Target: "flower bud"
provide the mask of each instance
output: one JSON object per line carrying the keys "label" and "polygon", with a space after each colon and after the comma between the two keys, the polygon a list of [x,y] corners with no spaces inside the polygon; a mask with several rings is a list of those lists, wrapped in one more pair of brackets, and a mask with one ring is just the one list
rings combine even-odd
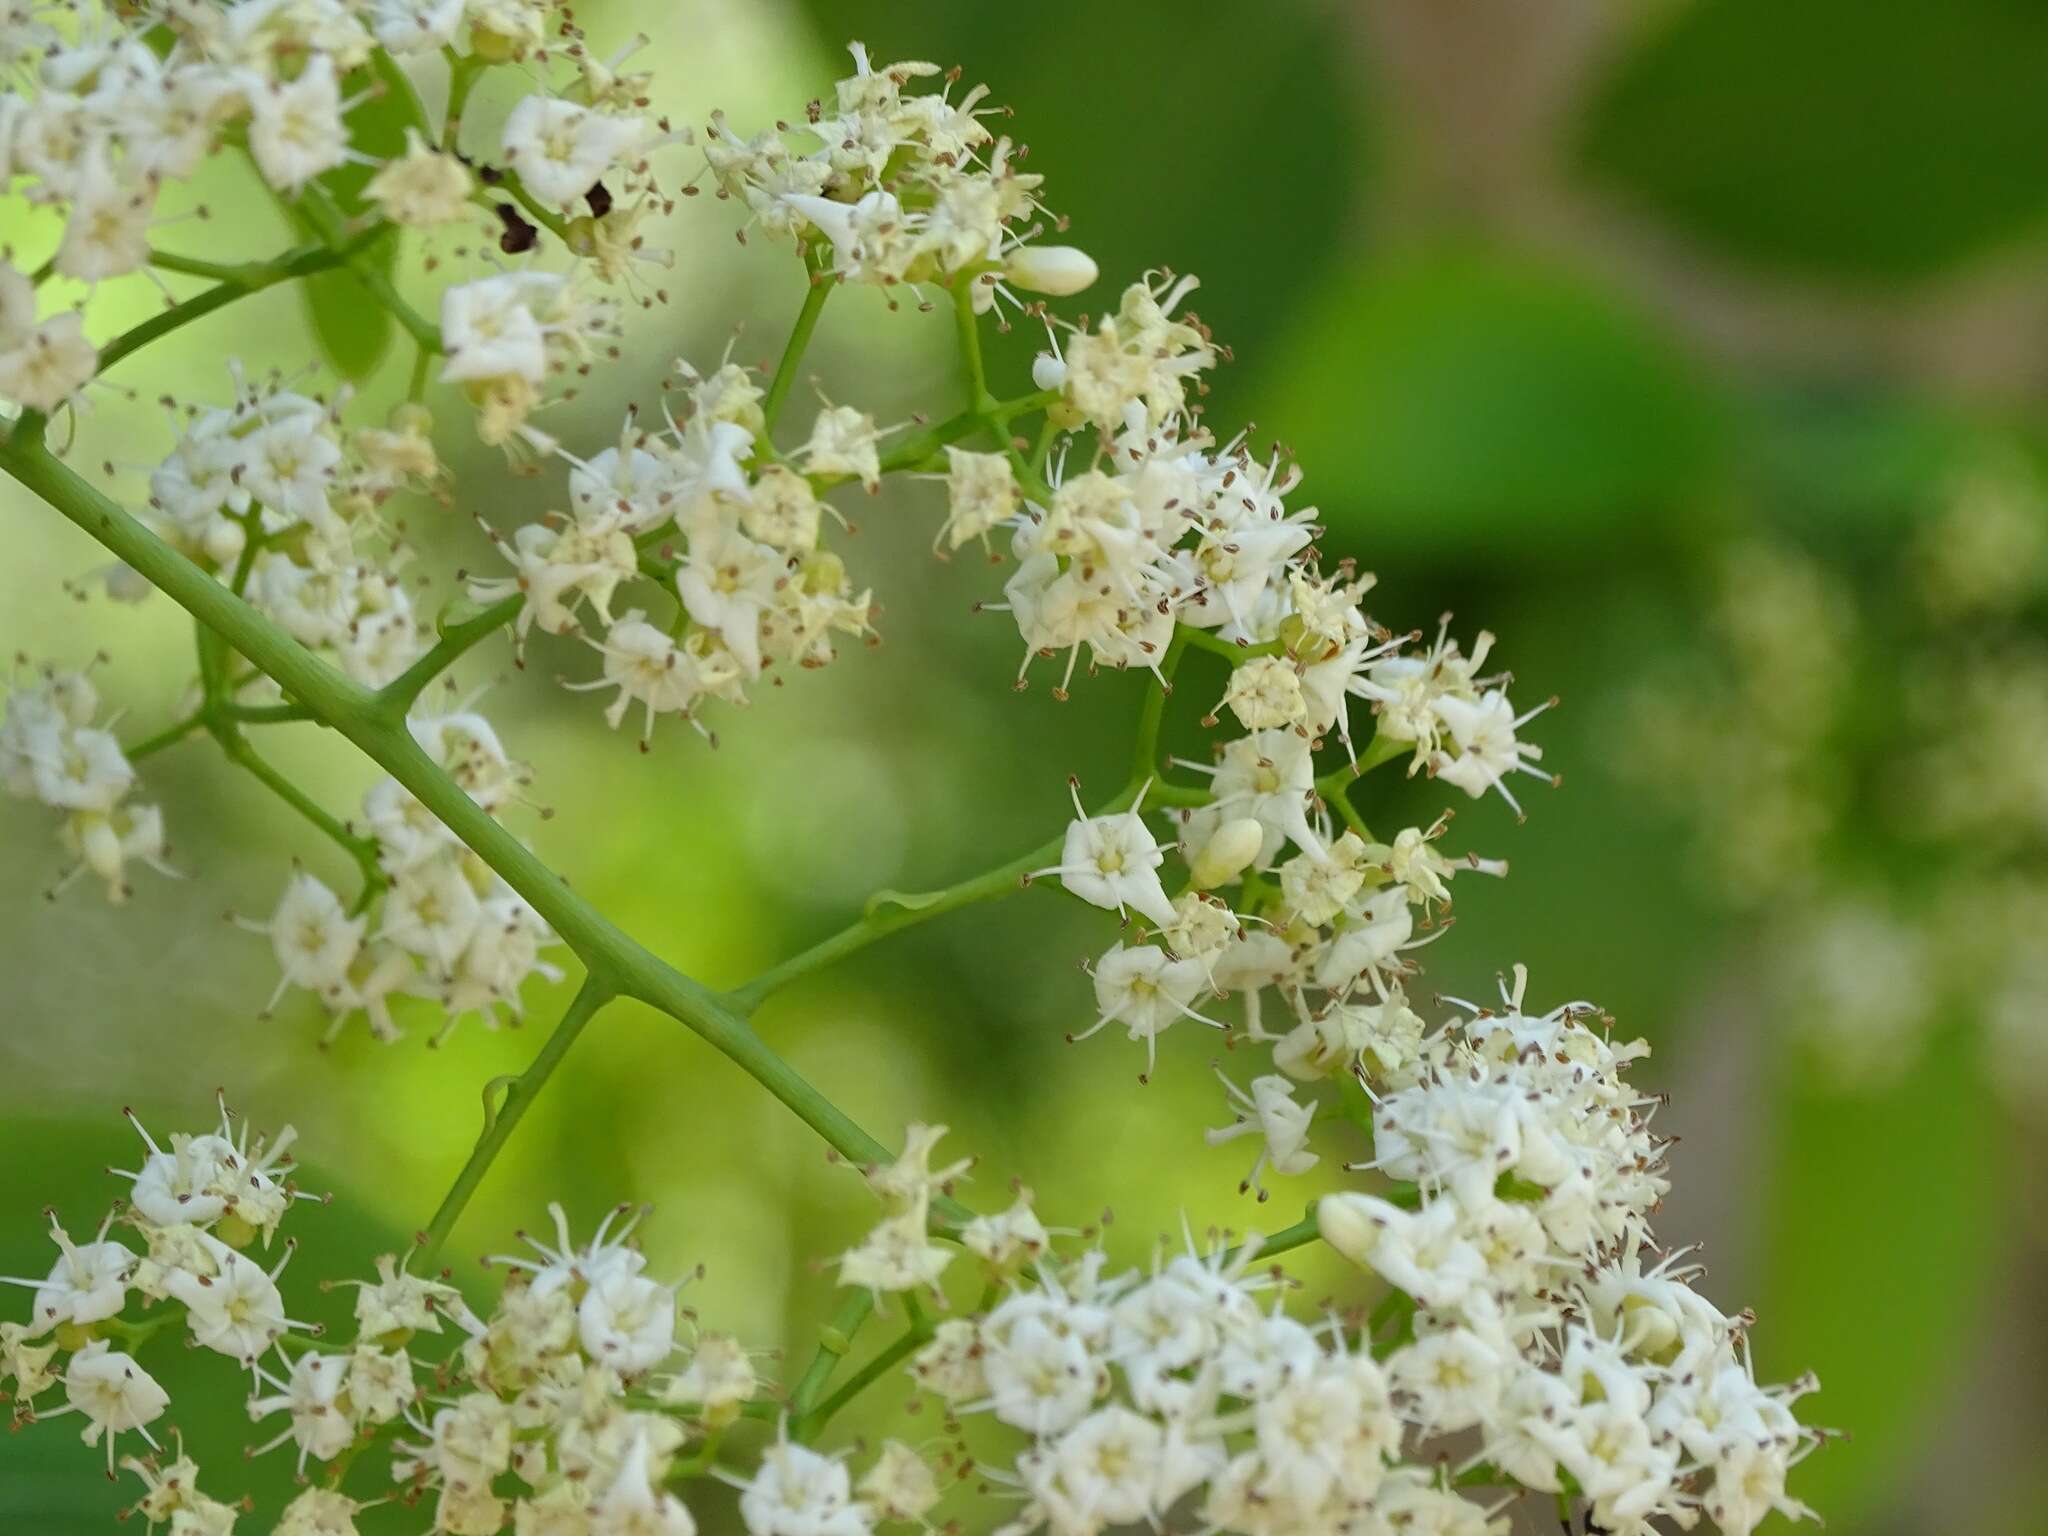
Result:
{"label": "flower bud", "polygon": [[1097,280],[1098,268],[1093,259],[1076,247],[1026,245],[1013,252],[1005,269],[1005,279],[1019,288],[1056,297],[1070,296],[1085,290]]}
{"label": "flower bud", "polygon": [[1384,1203],[1358,1192],[1340,1192],[1324,1196],[1316,1207],[1317,1228],[1326,1244],[1361,1268],[1372,1268],[1371,1260],[1384,1224],[1378,1215]]}
{"label": "flower bud", "polygon": [[1191,883],[1198,889],[1209,889],[1235,879],[1257,859],[1264,842],[1265,832],[1261,823],[1254,818],[1241,818],[1221,824],[1190,860]]}
{"label": "flower bud", "polygon": [[1032,364],[1032,376],[1034,384],[1039,390],[1054,390],[1064,388],[1067,376],[1067,369],[1063,359],[1051,352],[1037,354]]}

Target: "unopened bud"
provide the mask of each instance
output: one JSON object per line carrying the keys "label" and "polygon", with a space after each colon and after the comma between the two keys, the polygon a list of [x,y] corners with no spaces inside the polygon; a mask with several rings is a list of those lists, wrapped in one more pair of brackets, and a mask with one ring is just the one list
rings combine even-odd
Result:
{"label": "unopened bud", "polygon": [[1025,245],[1012,253],[1005,269],[1005,277],[1013,285],[1026,290],[1057,297],[1070,296],[1081,292],[1097,281],[1098,269],[1093,259],[1077,247]]}
{"label": "unopened bud", "polygon": [[1234,880],[1257,859],[1265,841],[1265,828],[1254,818],[1241,818],[1221,824],[1190,860],[1191,881],[1196,889],[1210,889]]}
{"label": "unopened bud", "polygon": [[1385,1202],[1359,1192],[1341,1192],[1323,1196],[1316,1208],[1317,1227],[1324,1242],[1341,1255],[1363,1268],[1372,1268],[1372,1258],[1387,1222],[1386,1214],[1391,1208]]}

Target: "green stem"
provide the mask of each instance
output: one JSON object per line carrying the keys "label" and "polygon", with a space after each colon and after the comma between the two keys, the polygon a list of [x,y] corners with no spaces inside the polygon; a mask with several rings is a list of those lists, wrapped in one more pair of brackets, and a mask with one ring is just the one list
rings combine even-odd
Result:
{"label": "green stem", "polygon": [[184,740],[205,723],[204,712],[195,712],[124,750],[124,754],[131,763],[140,761]]}
{"label": "green stem", "polygon": [[596,975],[589,975],[571,1001],[558,1024],[525,1072],[509,1083],[494,1112],[487,1102],[485,1126],[472,1152],[423,1233],[420,1257],[430,1263],[438,1254],[504,1144],[590,1020],[614,995]]}
{"label": "green stem", "polygon": [[1186,630],[1188,644],[1219,655],[1236,664],[1259,657],[1279,654],[1283,648],[1282,643],[1277,640],[1255,645],[1242,645],[1222,638],[1212,631],[1187,626]]}
{"label": "green stem", "polygon": [[[397,291],[390,280],[355,241],[343,217],[327,194],[316,184],[309,184],[293,206],[328,247],[342,257],[343,264],[377,303],[391,313],[422,348],[439,355],[444,349],[438,327],[417,313]],[[391,226],[378,225],[379,230],[388,230]]]}
{"label": "green stem", "polygon": [[238,268],[221,268],[159,253],[152,255],[152,263],[176,271],[190,271],[199,266],[208,269],[202,275],[229,273],[218,285],[153,316],[113,339],[100,349],[98,371],[102,375],[116,363],[150,343],[244,297],[281,283],[340,266],[386,231],[381,224],[351,239],[339,251],[324,244],[297,248],[267,262],[254,263]]}
{"label": "green stem", "polygon": [[1186,625],[1177,625],[1142,705],[1132,767],[1132,781],[1142,784],[1158,772],[1157,756],[1166,700],[1172,689],[1172,680],[1186,647],[1188,635],[1194,632]]}
{"label": "green stem", "polygon": [[148,265],[172,272],[206,278],[216,282],[237,283],[242,282],[249,268],[246,263],[227,264],[155,250],[149,252]]}
{"label": "green stem", "polygon": [[514,595],[500,600],[473,617],[443,630],[437,643],[417,661],[387,685],[377,695],[380,706],[402,719],[427,686],[465,653],[515,619],[525,604],[523,595]]}
{"label": "green stem", "polygon": [[1043,409],[1060,398],[1058,391],[1039,391],[996,403],[986,412],[967,410],[901,440],[879,460],[883,474],[918,468],[942,448],[988,426],[1000,432],[1015,417]]}
{"label": "green stem", "polygon": [[914,1326],[883,1349],[821,1403],[797,1420],[791,1431],[793,1438],[804,1440],[810,1439],[862,1392],[930,1340],[930,1328]]}
{"label": "green stem", "polygon": [[353,833],[340,821],[252,749],[245,737],[232,725],[215,724],[212,729],[226,757],[249,773],[347,853],[356,864],[369,891],[381,890],[387,881],[378,862],[377,844]]}
{"label": "green stem", "polygon": [[970,271],[959,274],[952,285],[957,340],[965,373],[969,399],[968,410],[985,421],[999,404],[988,392],[977,318],[972,303],[976,274]]}
{"label": "green stem", "polygon": [[247,724],[268,724],[302,722],[314,719],[313,715],[303,706],[295,703],[282,703],[274,705],[249,705],[226,703],[220,706],[219,712],[232,720]]}
{"label": "green stem", "polygon": [[442,51],[449,64],[449,84],[447,105],[441,141],[442,150],[453,153],[458,151],[461,122],[469,97],[476,83],[489,66],[487,61],[477,56],[457,54],[452,47],[444,47]]}
{"label": "green stem", "polygon": [[[1312,1204],[1301,1221],[1262,1240],[1257,1248],[1254,1263],[1304,1246],[1321,1238],[1315,1208]],[[1244,1256],[1244,1244],[1225,1250],[1220,1261],[1225,1264]]]}
{"label": "green stem", "polygon": [[771,434],[794,383],[803,357],[826,302],[837,285],[837,278],[818,264],[823,257],[816,249],[806,252],[806,267],[810,285],[763,400],[764,440]]}
{"label": "green stem", "polygon": [[852,1291],[821,1335],[819,1347],[809,1366],[791,1394],[789,1408],[793,1436],[801,1440],[812,1405],[851,1346],[854,1336],[874,1311],[876,1300],[872,1290],[862,1288]]}
{"label": "green stem", "polygon": [[[1005,895],[1022,888],[1028,875],[1057,861],[1065,837],[1064,830],[1037,848],[990,871],[934,892],[907,893],[885,890],[871,896],[860,919],[806,949],[783,960],[728,994],[731,1004],[742,1013],[751,1014],[770,995],[808,973],[846,958],[880,939],[979,901]],[[1109,815],[1126,809],[1135,801],[1139,784],[1134,782],[1090,815]]]}
{"label": "green stem", "polygon": [[690,1028],[762,1085],[844,1157],[861,1165],[888,1162],[892,1154],[767,1046],[729,1001],[662,961],[608,919],[467,795],[411,737],[399,701],[367,690],[328,665],[59,461],[43,443],[44,417],[25,411],[0,446],[0,466],[199,619],[402,785],[531,906],[586,966],[619,994],[646,1002]]}

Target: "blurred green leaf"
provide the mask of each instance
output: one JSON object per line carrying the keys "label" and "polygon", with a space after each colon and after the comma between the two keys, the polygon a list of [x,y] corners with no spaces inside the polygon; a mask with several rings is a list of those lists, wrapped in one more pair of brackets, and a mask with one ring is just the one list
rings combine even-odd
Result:
{"label": "blurred green leaf", "polygon": [[[0,1166],[7,1167],[12,1198],[0,1210],[0,1274],[34,1277],[47,1273],[56,1255],[38,1206],[52,1206],[75,1240],[87,1239],[128,1185],[105,1170],[136,1167],[142,1153],[133,1130],[112,1114],[92,1123],[12,1117],[0,1123]],[[138,1359],[172,1395],[172,1407],[152,1431],[168,1450],[173,1425],[202,1469],[202,1490],[226,1502],[250,1494],[262,1515],[273,1515],[294,1493],[294,1454],[288,1446],[251,1462],[242,1453],[252,1439],[246,1409],[248,1374],[224,1356],[185,1348],[183,1328],[173,1324],[141,1347]],[[125,1471],[111,1484],[105,1476],[105,1447],[87,1448],[79,1438],[79,1420],[66,1418],[0,1438],[0,1529],[50,1536],[102,1536],[116,1528],[112,1518],[142,1493],[141,1481]],[[297,1206],[287,1229],[305,1245],[283,1280],[292,1316],[349,1336],[354,1291],[321,1291],[319,1281],[366,1275],[369,1256],[398,1250],[406,1239],[339,1196],[330,1204]],[[0,1288],[0,1317],[25,1318],[27,1292]],[[322,1190],[335,1187],[318,1169],[303,1169],[301,1187]],[[123,1436],[119,1455],[145,1454],[140,1436]],[[114,1236],[139,1248],[138,1235],[123,1228]],[[130,1297],[129,1318],[143,1315],[139,1298]],[[42,1401],[47,1407],[61,1403],[61,1386]],[[267,1255],[251,1251],[273,1265],[282,1252],[274,1246]],[[276,1433],[276,1420],[259,1438]]]}
{"label": "blurred green leaf", "polygon": [[1832,1094],[1810,1079],[1788,1083],[1779,1098],[1764,1228],[1770,1261],[1757,1302],[1759,1376],[1777,1380],[1811,1368],[1823,1390],[1802,1408],[1802,1418],[1848,1431],[1850,1438],[1817,1450],[1795,1476],[1792,1490],[1838,1528],[1853,1529],[1895,1500],[1924,1465],[1923,1450],[1972,1363],[2008,1227],[2001,1120],[1987,1090],[1983,1064],[1964,1033],[1949,1029],[1930,1042],[1923,1056],[1888,1094]]}
{"label": "blurred green leaf", "polygon": [[[322,355],[344,377],[359,381],[372,373],[387,354],[396,329],[392,315],[374,301],[360,282],[347,271],[337,269],[316,274],[299,285]],[[365,254],[389,276],[396,262],[397,241],[385,239]]]}
{"label": "blurred green leaf", "polygon": [[1779,389],[1762,392],[1753,402],[1754,432],[1747,442],[1760,487],[1777,515],[1821,534],[1885,531],[1902,534],[1950,489],[1959,473],[1996,455],[2000,440],[1989,425],[1931,401],[1871,390]]}
{"label": "blurred green leaf", "polygon": [[[387,353],[396,330],[394,319],[348,271],[336,270],[317,274],[299,286],[323,356],[345,377],[358,381],[372,373]],[[370,66],[352,73],[343,85],[344,97],[365,97],[347,116],[352,147],[379,160],[404,153],[406,127],[425,124],[424,110],[406,75],[386,55],[377,54]],[[375,167],[349,162],[317,178],[344,214],[352,217],[366,210],[363,192]],[[363,254],[388,278],[395,271],[401,241],[396,236],[380,241]],[[301,238],[314,238],[311,229],[296,219]]]}
{"label": "blurred green leaf", "polygon": [[1571,548],[1627,530],[1651,532],[1655,512],[1687,499],[1719,460],[1720,412],[1698,375],[1654,325],[1573,275],[1506,256],[1442,252],[1352,272],[1311,303],[1265,377],[1260,420],[1272,422],[1309,471],[1309,489],[1341,546],[1377,562],[1387,550],[1434,557]]}
{"label": "blurred green leaf", "polygon": [[1581,149],[1589,172],[1690,234],[1742,259],[1868,281],[1922,278],[2037,225],[2048,208],[2048,8],[2012,0],[1800,0],[1695,0],[1625,54],[1590,108]]}
{"label": "blurred green leaf", "polygon": [[[917,58],[964,66],[964,86],[985,80],[995,102],[1016,107],[1016,119],[988,118],[988,127],[1029,147],[1022,169],[1045,177],[1046,207],[1072,224],[1044,237],[1077,244],[1097,259],[1103,278],[1088,294],[1058,306],[1064,314],[1111,309],[1123,287],[1151,268],[1193,271],[1203,282],[1192,304],[1221,340],[1251,358],[1340,256],[1374,174],[1369,142],[1370,72],[1363,68],[1358,29],[1335,8],[1305,0],[1269,0],[1253,17],[1238,5],[1186,5],[1169,0],[1044,0],[1030,9],[1030,25],[1013,25],[1003,13],[953,0],[897,0],[881,11],[867,0],[805,0],[819,37],[831,47],[863,38],[878,59]],[[1017,324],[1012,335],[989,342],[992,377],[1018,388],[1045,333],[1037,324]],[[1212,382],[1224,413],[1250,382],[1241,369],[1220,369]],[[818,83],[848,72],[844,54],[837,54]],[[1205,101],[1211,89],[1221,90],[1228,106]]]}

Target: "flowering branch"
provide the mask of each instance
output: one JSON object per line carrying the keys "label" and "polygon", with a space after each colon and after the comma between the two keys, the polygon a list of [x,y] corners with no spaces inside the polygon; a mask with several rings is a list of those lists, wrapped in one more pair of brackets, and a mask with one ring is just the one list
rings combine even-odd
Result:
{"label": "flowering branch", "polygon": [[662,961],[611,923],[460,789],[407,733],[402,698],[377,694],[343,677],[56,459],[43,444],[41,416],[24,412],[0,446],[0,467],[151,581],[396,779],[539,913],[593,974],[615,993],[644,1001],[688,1026],[750,1074],[846,1158],[863,1164],[888,1161],[889,1152],[800,1076],[711,991]]}
{"label": "flowering branch", "polygon": [[388,231],[384,227],[374,226],[346,239],[338,249],[324,243],[296,248],[266,262],[222,266],[152,253],[151,262],[171,270],[218,278],[218,286],[179,302],[114,338],[99,350],[97,372],[102,374],[133,352],[223,307],[267,288],[344,265]]}
{"label": "flowering branch", "polygon": [[[352,906],[299,870],[265,926],[282,980],[393,1039],[393,995],[436,996],[447,1021],[513,1014],[556,943],[581,962],[583,981],[526,1071],[485,1086],[483,1129],[411,1256],[378,1259],[345,1349],[292,1321],[272,1269],[257,1262],[297,1195],[286,1149],[222,1115],[218,1132],[155,1142],[93,1241],[52,1228],[59,1255],[24,1324],[0,1323],[0,1371],[29,1406],[59,1382],[89,1441],[141,1434],[145,1519],[225,1536],[235,1518],[148,1434],[170,1397],[131,1354],[173,1317],[252,1374],[251,1416],[289,1419],[271,1442],[321,1464],[276,1529],[354,1536],[350,1467],[385,1435],[408,1503],[431,1493],[436,1531],[594,1530],[692,1536],[676,1486],[707,1474],[735,1484],[751,1536],[866,1536],[890,1521],[927,1528],[944,1492],[917,1448],[887,1441],[860,1477],[807,1443],[871,1386],[899,1368],[956,1413],[992,1413],[1021,1443],[989,1476],[1021,1499],[1007,1532],[1084,1536],[1191,1516],[1216,1532],[1390,1528],[1490,1534],[1506,1522],[1461,1487],[1549,1493],[1618,1532],[1713,1518],[1731,1536],[1799,1506],[1784,1476],[1817,1438],[1787,1411],[1802,1389],[1756,1383],[1741,1316],[1720,1314],[1649,1235],[1668,1183],[1648,1101],[1622,1075],[1641,1053],[1588,1004],[1525,1012],[1526,973],[1432,1029],[1408,1002],[1419,950],[1446,931],[1453,878],[1506,863],[1437,847],[1450,813],[1377,841],[1351,797],[1363,773],[1394,759],[1476,800],[1542,771],[1490,647],[1388,630],[1361,606],[1373,578],[1323,561],[1297,467],[1208,430],[1201,376],[1229,354],[1184,305],[1195,279],[1149,273],[1093,320],[1059,321],[1045,304],[1094,284],[1091,258],[1037,239],[1054,220],[988,106],[933,65],[871,63],[771,131],[744,139],[714,113],[701,146],[718,194],[800,254],[809,287],[774,375],[680,359],[657,425],[629,410],[615,442],[578,457],[532,421],[626,341],[614,288],[647,309],[645,217],[671,206],[651,159],[693,133],[649,112],[648,77],[590,55],[573,17],[537,1],[307,10],[234,0],[205,13],[104,17],[76,34],[24,13],[22,143],[83,148],[24,159],[29,198],[72,208],[58,254],[30,279],[0,261],[0,393],[24,409],[0,438],[0,466],[120,558],[109,592],[151,582],[193,615],[201,705],[132,749],[141,758],[200,732],[356,862],[364,888]],[[833,488],[907,470],[947,484],[935,552],[1005,538],[1015,562],[1000,595],[1032,667],[1150,672],[1121,789],[1035,851],[936,892],[876,892],[857,921],[723,994],[669,966],[596,910],[496,819],[522,799],[527,775],[473,707],[420,711],[427,687],[500,630],[577,637],[598,659],[607,722],[698,714],[871,636],[879,608],[830,543]],[[1332,1130],[1364,1148],[1362,1179],[1271,1238],[1159,1246],[1149,1264],[1116,1271],[1098,1228],[1046,1228],[1021,1182],[1006,1210],[963,1205],[939,1125],[910,1125],[895,1157],[768,1047],[747,1020],[776,990],[899,930],[1038,880],[1117,918],[1115,938],[1086,964],[1095,1022],[1143,1044],[1148,1082],[1169,1028],[1207,1027],[1271,1060],[1249,1083],[1219,1069],[1227,1120],[1204,1139],[1257,1146],[1242,1194],[1316,1168]],[[563,1212],[518,1255],[488,1319],[408,1260],[435,1261],[517,1125],[601,1009],[629,997],[678,1020],[747,1072],[859,1172],[883,1214],[836,1266],[844,1297],[779,1409],[738,1339],[679,1326],[678,1287],[649,1276],[625,1207],[578,1242]],[[190,412],[138,518],[58,462],[44,428],[105,365],[245,293],[328,268],[347,269],[418,345],[407,400],[381,427],[343,425],[348,405],[237,375],[233,406]],[[59,838],[123,900],[128,863],[162,864],[163,830],[84,673],[49,666],[12,692],[0,724],[0,787],[60,812]],[[431,383],[458,386],[483,442],[568,462],[567,508],[495,538],[511,573],[472,579],[432,636],[416,613],[386,498],[448,490],[424,401]],[[833,288],[949,297],[966,405],[894,443],[858,405],[822,403],[801,446],[774,440]],[[147,233],[158,187],[233,147],[320,244],[248,267],[152,253]],[[371,242],[475,217],[481,202],[510,254],[553,232],[575,269],[527,263],[446,285],[435,324],[406,303]],[[39,316],[44,275],[93,284],[151,265],[216,284],[96,354],[77,311]],[[335,731],[385,771],[354,822],[330,813],[253,747],[251,728],[296,720]],[[1319,1238],[1386,1287],[1378,1310],[1289,1317],[1273,1259]],[[1213,760],[1162,759],[1168,697],[1191,648],[1227,661]],[[402,110],[406,149],[382,160],[349,219],[320,180],[363,153],[344,92],[365,75]],[[471,89],[489,67],[573,63],[510,109],[488,162],[457,152]],[[1002,304],[1047,323],[1027,394],[990,391],[979,319]],[[436,131],[397,56],[442,53],[450,68],[447,117]],[[909,1327],[833,1387],[856,1333],[895,1295]],[[725,1430],[743,1416],[780,1423],[749,1475],[719,1459]],[[626,597],[661,592],[660,624]]]}

